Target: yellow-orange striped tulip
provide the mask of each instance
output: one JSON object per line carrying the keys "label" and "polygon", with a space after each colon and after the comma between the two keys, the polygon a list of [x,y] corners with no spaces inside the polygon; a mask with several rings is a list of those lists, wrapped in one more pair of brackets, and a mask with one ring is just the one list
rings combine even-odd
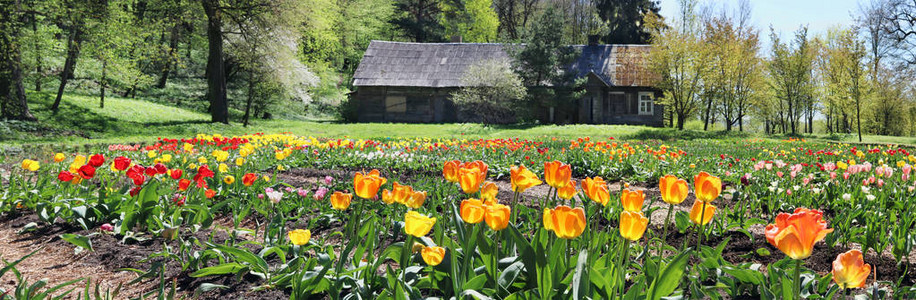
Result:
{"label": "yellow-orange striped tulip", "polygon": [[374,169],[365,175],[358,171],[354,176],[353,180],[354,186],[354,190],[357,196],[366,199],[374,199],[377,195],[380,187],[386,183],[387,179],[380,177],[378,169]]}
{"label": "yellow-orange striped tulip", "polygon": [[624,189],[621,194],[621,202],[624,210],[628,211],[637,212],[641,212],[643,204],[645,198],[643,190],[633,191],[628,190],[630,189]]}
{"label": "yellow-orange striped tulip", "polygon": [[573,208],[566,206],[559,206],[554,209],[545,209],[544,214],[544,223],[545,229],[552,231],[560,238],[571,239],[575,238],[583,233],[587,224],[584,211],[581,207]]}
{"label": "yellow-orange striped tulip", "polygon": [[480,195],[482,199],[489,200],[495,200],[497,195],[498,195],[498,187],[495,183],[488,181],[483,184],[483,186],[480,191],[481,193]]}
{"label": "yellow-orange striped tulip", "polygon": [[390,190],[386,189],[382,191],[382,196],[381,198],[384,204],[391,204],[395,202],[395,200],[394,193]]}
{"label": "yellow-orange striped tulip", "polygon": [[466,222],[471,224],[475,224],[483,221],[486,210],[484,206],[482,201],[478,199],[466,199],[461,202],[460,207],[460,215],[462,219]]}
{"label": "yellow-orange striped tulip", "polygon": [[461,166],[458,171],[458,178],[460,186],[465,193],[470,194],[478,192],[486,177],[487,168],[486,164],[481,161],[474,161],[476,162],[467,163]]}
{"label": "yellow-orange striped tulip", "polygon": [[559,197],[566,200],[570,200],[577,192],[576,188],[576,184],[570,180],[564,187],[558,189],[557,193],[558,197]]}
{"label": "yellow-orange striped tulip", "polygon": [[682,203],[686,198],[689,192],[687,182],[672,175],[667,175],[659,179],[659,187],[662,199],[664,202],[675,205]]}
{"label": "yellow-orange striped tulip", "polygon": [[413,191],[403,204],[410,208],[417,209],[423,205],[427,196],[427,191]]}
{"label": "yellow-orange striped tulip", "polygon": [[487,205],[485,208],[486,211],[485,216],[485,223],[493,230],[498,231],[504,229],[508,226],[511,213],[511,209],[507,206],[502,204],[496,203],[491,205]]}
{"label": "yellow-orange striped tulip", "polygon": [[603,178],[597,176],[593,178],[586,178],[581,182],[582,188],[588,197],[597,203],[601,204],[602,206],[606,206],[609,201],[610,196],[607,185]]}
{"label": "yellow-orange striped tulip", "polygon": [[[690,214],[690,218],[693,223],[700,225],[704,225],[709,223],[713,217],[716,211],[716,207],[710,203],[705,203],[705,213],[703,206],[704,202],[697,200],[692,207]],[[702,222],[700,221],[702,217]]]}
{"label": "yellow-orange striped tulip", "polygon": [[720,178],[711,175],[705,172],[701,172],[693,178],[695,187],[694,192],[697,199],[704,202],[710,202],[717,198],[721,192],[722,188],[722,183]]}
{"label": "yellow-orange striped tulip", "polygon": [[537,175],[528,169],[524,166],[513,166],[510,170],[511,187],[514,192],[522,193],[529,188],[542,184],[542,181],[538,179]]}
{"label": "yellow-orange striped tulip", "polygon": [[570,182],[571,178],[571,168],[569,165],[562,163],[558,161],[553,161],[551,162],[546,162],[544,166],[544,181],[552,187],[559,189],[564,187]]}
{"label": "yellow-orange striped tulip", "polygon": [[[393,202],[395,202],[406,205],[406,203],[413,194],[414,192],[413,188],[409,186],[405,185],[401,185],[395,181],[392,188],[391,195]],[[383,196],[384,198],[384,191]]]}
{"label": "yellow-orange striped tulip", "polygon": [[637,241],[642,237],[647,228],[648,222],[649,220],[640,212],[622,211],[620,217],[620,232],[621,236],[630,241]]}
{"label": "yellow-orange striped tulip", "polygon": [[833,263],[833,267],[832,272],[834,281],[842,288],[860,288],[864,287],[867,278],[871,271],[871,266],[864,263],[863,255],[860,250],[853,249],[844,253],[839,254]]}
{"label": "yellow-orange striped tulip", "polygon": [[429,217],[421,214],[415,211],[411,210],[405,214],[405,222],[404,229],[406,233],[411,235],[415,237],[422,237],[429,233],[436,221],[436,217]]}
{"label": "yellow-orange striped tulip", "polygon": [[443,170],[443,176],[447,181],[458,183],[458,171],[461,165],[461,162],[457,160],[449,161],[444,163]]}
{"label": "yellow-orange striped tulip", "polygon": [[439,265],[443,261],[445,253],[446,253],[446,249],[442,247],[435,246],[433,247],[424,247],[421,251],[421,255],[424,261],[427,265],[434,266]]}
{"label": "yellow-orange striped tulip", "polygon": [[350,206],[352,199],[353,194],[347,193],[343,193],[339,191],[335,191],[331,196],[329,201],[334,209],[339,210],[346,210]]}
{"label": "yellow-orange striped tulip", "polygon": [[827,222],[822,219],[822,212],[818,210],[810,210],[806,208],[797,208],[793,214],[781,213],[777,216],[775,223],[767,225],[765,233],[768,242],[793,259],[805,259],[811,255],[815,243],[825,238],[827,234],[834,230],[831,228],[827,228]]}

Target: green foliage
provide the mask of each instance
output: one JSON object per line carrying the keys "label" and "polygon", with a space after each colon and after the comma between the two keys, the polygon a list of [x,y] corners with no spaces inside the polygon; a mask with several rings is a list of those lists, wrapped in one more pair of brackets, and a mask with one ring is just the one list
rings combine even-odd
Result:
{"label": "green foliage", "polygon": [[602,20],[608,23],[608,32],[600,38],[606,43],[623,44],[647,44],[650,42],[651,32],[647,26],[646,17],[651,14],[658,15],[660,11],[660,5],[658,1],[654,0],[628,0],[624,1],[614,0],[597,0],[596,5],[598,14]]}

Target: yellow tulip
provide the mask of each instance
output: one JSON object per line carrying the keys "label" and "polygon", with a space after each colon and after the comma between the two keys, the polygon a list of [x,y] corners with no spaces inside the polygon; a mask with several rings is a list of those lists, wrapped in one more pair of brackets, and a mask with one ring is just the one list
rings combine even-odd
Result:
{"label": "yellow tulip", "polygon": [[422,237],[429,233],[436,221],[436,217],[429,217],[421,214],[415,211],[411,210],[405,214],[405,222],[404,229],[406,233],[411,235],[415,237]]}
{"label": "yellow tulip", "polygon": [[54,161],[57,162],[61,162],[66,159],[66,155],[62,153],[56,153],[54,157]]}
{"label": "yellow tulip", "polygon": [[26,160],[23,160],[21,165],[22,169],[34,172],[35,171],[37,171],[40,167],[40,163],[37,161],[28,159],[24,159]]}
{"label": "yellow tulip", "polygon": [[558,189],[557,193],[558,197],[559,197],[566,200],[570,200],[576,193],[576,185],[571,179],[568,183],[561,188]]}
{"label": "yellow tulip", "polygon": [[433,247],[424,247],[421,252],[421,255],[424,261],[427,265],[434,266],[439,265],[443,261],[446,250],[445,248],[435,246]]}
{"label": "yellow tulip", "polygon": [[871,266],[864,263],[862,251],[854,249],[838,255],[836,259],[833,263],[833,267],[832,272],[834,281],[842,288],[861,288],[865,286],[865,282],[868,276],[871,272]]}
{"label": "yellow tulip", "polygon": [[425,201],[427,194],[425,191],[419,192],[420,191],[415,191],[405,200],[404,205],[410,208],[416,209],[422,206]]}
{"label": "yellow tulip", "polygon": [[235,180],[234,176],[230,175],[228,175],[223,178],[223,182],[228,185],[234,184]]}
{"label": "yellow tulip", "polygon": [[624,210],[629,211],[636,212],[640,212],[645,198],[643,190],[631,191],[627,189],[623,189],[621,196],[621,202]]}
{"label": "yellow tulip", "polygon": [[486,212],[485,215],[485,223],[493,230],[498,231],[504,229],[508,226],[511,213],[511,209],[507,206],[502,204],[497,203],[490,205],[485,207]]}
{"label": "yellow tulip", "polygon": [[510,170],[511,187],[514,192],[522,193],[529,188],[542,184],[542,181],[538,179],[537,175],[528,169],[524,166],[513,166]]}
{"label": "yellow tulip", "polygon": [[637,241],[642,237],[647,227],[649,220],[640,212],[623,211],[620,216],[620,232],[621,236],[630,241]]}
{"label": "yellow tulip", "polygon": [[582,188],[588,197],[597,203],[601,204],[602,206],[606,206],[609,201],[610,196],[607,185],[603,178],[597,176],[593,178],[585,178],[581,183]]}
{"label": "yellow tulip", "polygon": [[482,199],[489,200],[495,200],[497,195],[498,195],[498,187],[495,183],[488,181],[483,184],[483,186],[480,191],[481,195],[480,195]]}
{"label": "yellow tulip", "polygon": [[296,229],[288,232],[288,236],[291,242],[295,245],[301,246],[306,244],[310,241],[311,235],[310,230],[306,229],[305,230],[301,229]]}
{"label": "yellow tulip", "polygon": [[556,161],[552,162],[546,162],[544,166],[544,181],[552,187],[559,189],[564,187],[570,182],[571,176],[571,168],[569,165]]}
{"label": "yellow tulip", "polygon": [[661,195],[663,201],[670,204],[675,205],[682,203],[686,198],[689,192],[687,182],[672,175],[666,175],[659,180],[659,187]]}
{"label": "yellow tulip", "polygon": [[483,221],[486,211],[483,204],[481,200],[477,199],[466,199],[461,202],[459,211],[462,219],[466,222],[471,224],[475,224]]}
{"label": "yellow tulip", "polygon": [[704,202],[698,199],[693,205],[689,215],[692,222],[699,225],[704,225],[709,223],[713,217],[716,211],[716,207],[710,203],[705,203],[705,213],[704,210]]}
{"label": "yellow tulip", "polygon": [[359,172],[356,173],[353,180],[355,193],[360,197],[366,199],[374,199],[378,193],[380,186],[384,185],[387,181],[387,180],[379,175],[379,170],[374,169],[365,175]]}
{"label": "yellow tulip", "polygon": [[694,192],[697,199],[704,202],[709,202],[718,197],[721,192],[722,187],[722,183],[720,178],[711,175],[705,172],[700,172],[695,178],[694,184],[695,186]]}

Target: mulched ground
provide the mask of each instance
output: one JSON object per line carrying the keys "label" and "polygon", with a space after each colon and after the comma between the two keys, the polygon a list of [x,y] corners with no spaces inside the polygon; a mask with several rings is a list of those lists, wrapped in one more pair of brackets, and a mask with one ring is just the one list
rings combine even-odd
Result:
{"label": "mulched ground", "polygon": [[[164,240],[158,237],[137,243],[121,243],[120,237],[106,234],[92,236],[94,252],[85,251],[77,255],[72,254],[74,246],[57,237],[63,233],[89,234],[94,232],[65,224],[43,225],[38,230],[19,235],[18,231],[31,222],[42,224],[34,213],[22,211],[21,215],[0,216],[0,253],[5,260],[13,260],[41,247],[43,250],[20,265],[19,270],[28,278],[49,278],[52,285],[76,278],[87,276],[102,280],[102,287],[114,288],[119,283],[125,283],[136,278],[135,273],[120,270],[126,268],[146,270],[156,261],[145,261],[151,254],[162,251],[164,246],[178,247],[175,241],[164,244]],[[181,295],[190,296],[203,282],[225,285],[230,287],[204,293],[197,299],[288,299],[288,291],[273,289],[251,292],[260,283],[258,278],[246,276],[238,280],[233,276],[193,278],[175,262],[169,261],[164,264],[167,281],[175,283]],[[766,265],[785,258],[783,254],[767,243],[760,225],[749,230],[755,238],[749,239],[744,233],[730,232],[723,236],[713,236],[703,244],[713,247],[727,238],[731,239],[722,255],[725,260],[734,263],[754,262]],[[277,174],[279,179],[294,186],[311,186],[327,174],[338,178],[350,178],[357,170],[327,170],[300,168]],[[892,256],[886,251],[880,255],[871,251],[865,254],[865,260],[873,266],[879,281],[896,281],[903,275],[903,266],[898,266]],[[822,242],[816,245],[813,256],[805,261],[805,266],[820,274],[830,272],[832,262],[838,254],[849,250],[841,247],[829,248]],[[231,218],[223,216],[217,219],[213,227],[193,233],[185,230],[180,233],[186,238],[194,237],[202,241],[223,242],[229,238],[225,228],[231,228]],[[141,293],[156,290],[158,280],[147,279],[138,284],[123,287],[122,296],[136,297]],[[691,246],[696,245],[696,234],[692,230],[682,235],[670,224],[667,244],[678,246],[686,241]],[[547,195],[549,188],[543,185],[526,191],[520,204],[536,208],[539,199]],[[396,173],[383,170],[385,175],[403,182],[412,182],[414,178],[442,175],[437,172],[404,172]],[[653,232],[660,232],[666,214],[667,204],[658,202],[653,205],[662,207],[651,215]],[[314,237],[323,237],[342,230],[344,224],[336,222],[312,230]],[[496,181],[500,188],[499,198],[507,202],[513,197],[507,180]],[[644,190],[648,198],[658,198],[659,194],[657,187],[634,185],[629,188]],[[693,202],[692,195],[683,203],[674,207],[678,210],[688,212]],[[0,286],[8,288],[15,283],[8,274],[0,280]],[[603,228],[617,226],[600,218],[594,228]],[[902,279],[905,285],[915,284],[916,278],[911,272]],[[729,197],[716,201],[722,207],[733,204]],[[389,236],[382,240],[380,249],[396,241]],[[252,228],[257,220],[247,219],[242,226]],[[756,251],[762,248],[768,250],[772,255],[761,256]],[[611,186],[612,191],[620,190],[621,182],[613,182]],[[334,237],[327,242],[340,243],[340,237]]]}

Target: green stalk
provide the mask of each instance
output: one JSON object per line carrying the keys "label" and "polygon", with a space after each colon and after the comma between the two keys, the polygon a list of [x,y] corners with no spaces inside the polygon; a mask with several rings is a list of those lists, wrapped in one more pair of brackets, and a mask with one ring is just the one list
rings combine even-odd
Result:
{"label": "green stalk", "polygon": [[660,272],[661,266],[663,259],[663,249],[666,242],[667,232],[668,227],[673,210],[674,205],[669,203],[668,212],[663,226],[663,233],[659,242],[658,248],[658,252],[659,260],[657,267]]}
{"label": "green stalk", "polygon": [[405,242],[403,245],[401,256],[401,260],[399,262],[401,271],[401,275],[402,281],[406,276],[406,270],[410,256],[412,255],[411,249],[414,242],[414,236],[409,234],[408,234]]}
{"label": "green stalk", "polygon": [[705,233],[704,229],[704,225],[705,213],[706,202],[703,202],[703,204],[701,210],[701,217],[699,221],[698,239],[697,244],[697,249],[699,252],[701,246],[703,234]]}
{"label": "green stalk", "polygon": [[623,248],[622,255],[619,260],[618,270],[619,278],[619,291],[620,289],[619,298],[622,300],[625,292],[626,270],[628,263],[628,253],[630,241],[623,239],[624,242],[622,248]]}
{"label": "green stalk", "polygon": [[800,294],[801,288],[801,282],[800,278],[801,270],[802,260],[797,259],[796,262],[795,267],[794,278],[794,283],[793,290],[796,297],[796,299],[802,299]]}
{"label": "green stalk", "polygon": [[510,222],[510,223],[515,224],[517,224],[516,220],[517,212],[517,207],[516,209],[517,204],[517,200],[519,195],[519,191],[515,191],[514,194],[513,199],[511,203]]}

